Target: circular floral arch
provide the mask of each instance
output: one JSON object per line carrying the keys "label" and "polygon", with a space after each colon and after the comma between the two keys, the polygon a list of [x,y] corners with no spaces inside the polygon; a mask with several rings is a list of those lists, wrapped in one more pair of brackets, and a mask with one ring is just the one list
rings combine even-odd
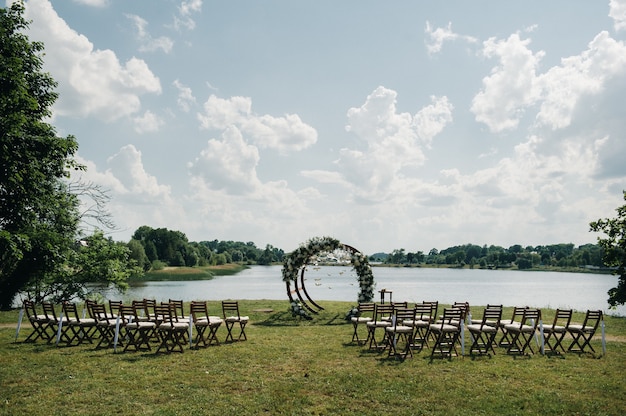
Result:
{"label": "circular floral arch", "polygon": [[[330,237],[315,237],[303,244],[298,248],[284,257],[283,262],[282,276],[283,280],[286,284],[287,293],[293,309],[295,304],[299,303],[308,310],[314,313],[324,309],[311,298],[306,290],[304,275],[306,267],[311,259],[324,252],[331,252],[340,249],[349,254],[352,266],[357,274],[360,288],[358,296],[358,302],[370,302],[374,296],[374,277],[368,260],[366,256],[351,246],[342,243],[338,240]],[[299,299],[296,301],[293,296],[294,292]],[[290,288],[293,282],[294,289]]]}

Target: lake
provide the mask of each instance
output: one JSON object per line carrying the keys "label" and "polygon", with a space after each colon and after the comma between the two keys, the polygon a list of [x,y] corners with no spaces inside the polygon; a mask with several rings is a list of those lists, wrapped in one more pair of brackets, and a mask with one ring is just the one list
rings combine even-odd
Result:
{"label": "lake", "polygon": [[[437,300],[441,303],[450,304],[456,301],[467,301],[471,305],[502,304],[506,306],[532,306],[542,308],[570,308],[581,311],[589,309],[600,309],[609,314],[626,316],[626,307],[622,306],[614,310],[609,310],[607,290],[617,285],[617,277],[612,275],[583,273],[536,272],[509,270],[410,268],[372,267],[376,285],[374,300],[379,300],[378,290],[384,289],[391,291],[394,301],[421,302],[425,300]],[[148,298],[164,301],[170,299],[199,300],[246,299],[263,299],[278,300],[287,299],[285,284],[281,279],[281,266],[252,266],[238,274],[229,276],[218,276],[211,280],[191,281],[165,281],[143,282],[132,286],[125,295],[110,293],[106,297],[126,300]],[[356,275],[350,266],[324,266],[320,267],[308,267],[305,276],[306,289],[313,300],[319,303],[325,300],[352,301],[356,303],[358,292],[358,284]]]}

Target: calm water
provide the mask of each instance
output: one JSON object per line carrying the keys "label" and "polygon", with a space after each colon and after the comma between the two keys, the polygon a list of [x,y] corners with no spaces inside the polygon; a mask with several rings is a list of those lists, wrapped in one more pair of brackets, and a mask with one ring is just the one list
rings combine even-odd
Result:
{"label": "calm water", "polygon": [[[420,302],[424,300],[437,300],[441,303],[449,304],[458,301],[468,301],[471,305],[502,304],[506,306],[531,306],[549,308],[572,308],[577,310],[600,309],[609,314],[626,316],[626,307],[622,306],[616,310],[608,310],[607,291],[617,284],[617,276],[583,273],[527,272],[508,270],[487,270],[373,267],[376,286],[376,300],[380,299],[377,291],[384,288],[392,292],[393,300],[399,301]],[[281,281],[281,266],[253,266],[236,275],[216,277],[212,280],[198,281],[172,281],[148,282],[132,287],[122,298],[126,300],[148,298],[164,301],[170,298],[183,300],[262,299],[280,300],[287,299],[285,284]],[[330,267],[308,268],[305,274],[307,291],[316,302],[327,300],[357,301],[358,287],[356,274],[348,267]],[[113,293],[109,298],[120,298]]]}

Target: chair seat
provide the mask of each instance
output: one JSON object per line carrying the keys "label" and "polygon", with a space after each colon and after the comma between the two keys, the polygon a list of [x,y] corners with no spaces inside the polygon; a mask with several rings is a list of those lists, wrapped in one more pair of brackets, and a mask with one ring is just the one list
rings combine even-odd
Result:
{"label": "chair seat", "polygon": [[177,330],[183,329],[187,329],[188,327],[188,323],[184,322],[174,322],[172,323],[168,322],[164,322],[159,325],[159,329],[167,330],[172,329],[179,329]]}
{"label": "chair seat", "polygon": [[394,331],[394,327],[390,326],[385,328],[387,332],[391,333],[395,332],[400,333],[410,333],[413,331],[413,327],[411,326],[397,325]]}
{"label": "chair seat", "polygon": [[370,321],[365,324],[369,327],[378,327],[383,328],[388,327],[392,325],[391,321],[385,321]]}
{"label": "chair seat", "polygon": [[198,322],[207,321],[213,323],[222,323],[223,321],[223,319],[221,317],[217,316],[204,316],[199,318],[194,322]]}
{"label": "chair seat", "polygon": [[352,317],[351,320],[352,323],[364,323],[369,322],[373,319],[370,317]]}
{"label": "chair seat", "polygon": [[247,316],[239,316],[241,317],[233,316],[229,316],[225,318],[226,322],[245,322],[249,321],[249,317]]}
{"label": "chair seat", "polygon": [[526,333],[533,332],[537,331],[535,326],[527,325],[513,324],[511,325],[505,325],[505,329],[508,331],[518,331]]}
{"label": "chair seat", "polygon": [[[487,320],[486,319],[485,324],[489,326],[493,326],[497,325],[497,322],[492,320]],[[472,326],[474,324],[481,324],[483,320],[479,319],[472,319],[471,322]],[[468,326],[469,328],[469,325]]]}
{"label": "chair seat", "polygon": [[224,322],[220,319],[221,320],[215,320],[199,319],[199,320],[195,322],[195,325],[200,327],[215,326],[221,326],[222,322]]}
{"label": "chair seat", "polygon": [[429,321],[421,320],[414,320],[416,321],[410,320],[404,320],[403,323],[405,325],[415,327],[419,327],[424,328],[429,326],[430,324],[430,322]]}
{"label": "chair seat", "polygon": [[572,332],[582,332],[591,333],[595,332],[595,328],[591,327],[586,327],[586,328],[582,325],[576,324],[572,324],[568,326],[569,331]]}
{"label": "chair seat", "polygon": [[544,326],[543,330],[544,332],[548,332],[565,333],[567,330],[568,329],[564,326],[554,325],[556,326],[550,326],[546,327]]}
{"label": "chair seat", "polygon": [[496,333],[498,329],[494,326],[487,325],[481,326],[481,324],[471,324],[466,326],[469,331],[479,332],[480,331],[488,333]]}
{"label": "chair seat", "polygon": [[130,322],[125,325],[127,328],[132,329],[146,329],[153,328],[157,325],[153,322],[145,321],[133,321],[135,322]]}
{"label": "chair seat", "polygon": [[455,325],[446,324],[440,325],[442,324],[431,324],[430,327],[431,331],[438,332],[459,332],[459,327]]}

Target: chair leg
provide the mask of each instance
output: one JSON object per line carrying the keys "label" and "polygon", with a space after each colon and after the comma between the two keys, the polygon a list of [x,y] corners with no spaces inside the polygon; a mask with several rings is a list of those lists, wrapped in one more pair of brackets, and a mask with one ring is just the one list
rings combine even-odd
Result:
{"label": "chair leg", "polygon": [[200,344],[201,342],[203,347],[207,347],[208,345],[206,341],[205,333],[208,326],[202,325],[197,325],[195,326],[196,332],[196,336],[194,344],[195,344],[195,348],[199,348]]}
{"label": "chair leg", "polygon": [[586,333],[583,331],[579,331],[581,332],[576,332],[572,333],[573,339],[571,344],[568,349],[568,352],[573,352],[584,353],[587,346],[595,354],[595,350],[590,342],[594,334],[592,333]]}

